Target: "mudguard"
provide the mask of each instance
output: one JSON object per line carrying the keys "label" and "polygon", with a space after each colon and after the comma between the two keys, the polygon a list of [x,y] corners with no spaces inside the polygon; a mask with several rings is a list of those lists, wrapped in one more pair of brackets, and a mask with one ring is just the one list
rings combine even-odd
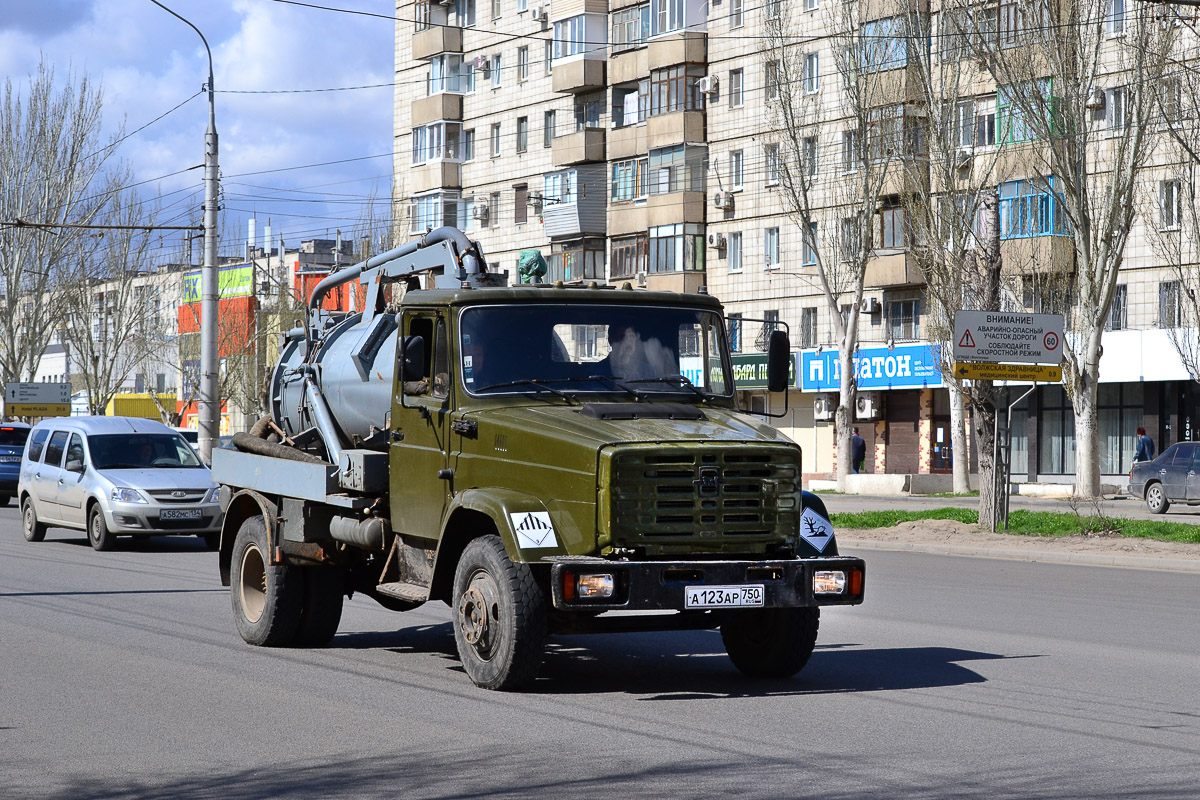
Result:
{"label": "mudguard", "polygon": [[230,586],[232,552],[234,541],[243,522],[252,516],[260,515],[264,518],[268,548],[269,564],[278,565],[276,544],[278,533],[278,508],[263,495],[253,490],[245,489],[234,492],[226,502],[222,497],[222,505],[225,515],[222,523],[221,540],[219,551],[219,569],[223,586]]}
{"label": "mudguard", "polygon": [[[447,519],[452,521],[458,508],[483,513],[493,521],[510,558],[514,563],[539,561],[543,556],[562,555],[566,553],[546,505],[537,496],[511,489],[491,488],[467,490],[456,495],[447,514]],[[447,537],[442,536],[443,544]]]}

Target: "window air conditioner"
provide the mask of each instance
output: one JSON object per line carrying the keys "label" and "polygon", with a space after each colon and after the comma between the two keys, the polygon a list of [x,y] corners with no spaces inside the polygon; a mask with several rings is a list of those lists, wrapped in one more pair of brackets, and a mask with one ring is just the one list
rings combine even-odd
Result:
{"label": "window air conditioner", "polygon": [[728,210],[733,207],[733,193],[724,191],[719,191],[713,194],[713,204],[717,209]]}
{"label": "window air conditioner", "polygon": [[1105,93],[1103,89],[1094,87],[1089,90],[1085,103],[1085,107],[1094,110],[1101,110],[1105,108]]}
{"label": "window air conditioner", "polygon": [[545,22],[547,19],[547,12],[545,6],[539,5],[532,7],[531,16],[532,20],[539,22]]}
{"label": "window air conditioner", "polygon": [[486,55],[476,56],[474,63],[475,69],[486,73],[490,71],[491,65],[490,57]]}
{"label": "window air conditioner", "polygon": [[818,421],[831,421],[834,417],[838,403],[838,399],[837,395],[829,393],[819,393],[814,396],[814,419]]}
{"label": "window air conditioner", "polygon": [[436,0],[437,5],[447,7],[451,7],[455,5],[456,0]]}
{"label": "window air conditioner", "polygon": [[858,393],[856,399],[856,418],[860,420],[872,420],[877,419],[880,415],[880,396],[878,392],[872,391]]}
{"label": "window air conditioner", "polygon": [[709,247],[720,250],[726,248],[726,237],[720,233],[710,233],[707,234],[707,243]]}
{"label": "window air conditioner", "polygon": [[699,91],[705,94],[713,94],[717,92],[719,87],[719,78],[715,75],[711,75],[700,78],[697,82],[697,87]]}
{"label": "window air conditioner", "polygon": [[489,213],[489,205],[486,203],[477,203],[472,207],[472,217],[477,220],[487,220]]}
{"label": "window air conditioner", "polygon": [[880,313],[881,309],[881,305],[878,299],[873,297],[862,298],[860,306],[861,313],[870,315]]}

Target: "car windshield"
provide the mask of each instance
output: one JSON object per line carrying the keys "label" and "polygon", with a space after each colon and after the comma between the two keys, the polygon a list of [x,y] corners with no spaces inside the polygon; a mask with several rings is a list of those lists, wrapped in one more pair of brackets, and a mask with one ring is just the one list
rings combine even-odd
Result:
{"label": "car windshield", "polygon": [[732,387],[726,372],[726,345],[719,315],[708,310],[640,305],[555,305],[475,307],[464,311],[460,322],[462,383],[471,394],[606,392],[633,394],[670,392],[697,395],[729,395]]}
{"label": "car windshield", "polygon": [[28,438],[30,432],[30,428],[4,426],[0,428],[0,446],[18,447],[23,448]]}
{"label": "car windshield", "polygon": [[88,441],[93,465],[97,470],[114,469],[191,468],[202,468],[202,464],[186,441],[175,433],[167,434],[106,434],[89,436]]}

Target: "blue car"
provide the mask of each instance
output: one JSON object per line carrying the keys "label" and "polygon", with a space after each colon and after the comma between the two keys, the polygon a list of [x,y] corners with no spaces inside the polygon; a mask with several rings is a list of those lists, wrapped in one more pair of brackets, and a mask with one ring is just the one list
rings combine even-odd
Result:
{"label": "blue car", "polygon": [[21,459],[30,430],[30,425],[18,422],[5,422],[0,425],[0,507],[8,506],[12,497],[16,492],[19,476]]}

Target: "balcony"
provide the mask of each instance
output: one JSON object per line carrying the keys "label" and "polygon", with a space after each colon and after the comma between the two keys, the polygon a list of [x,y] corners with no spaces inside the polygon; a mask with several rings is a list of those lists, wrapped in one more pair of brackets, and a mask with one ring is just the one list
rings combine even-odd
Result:
{"label": "balcony", "polygon": [[636,204],[632,202],[613,203],[608,206],[608,232],[610,236],[620,236],[639,233],[645,234],[648,229],[648,219],[647,206],[643,204]]}
{"label": "balcony", "polygon": [[411,167],[405,175],[410,184],[409,189],[414,195],[442,188],[461,188],[461,166],[458,162],[444,161],[436,161]]}
{"label": "balcony", "polygon": [[588,162],[605,162],[605,130],[601,128],[586,128],[577,132],[558,136],[553,139],[552,162],[557,166],[566,166]]}
{"label": "balcony", "polygon": [[915,257],[906,251],[885,251],[874,255],[868,260],[865,275],[864,286],[871,288],[885,288],[916,285],[921,285],[925,283]]}
{"label": "balcony", "polygon": [[647,145],[651,149],[689,143],[701,143],[706,141],[705,111],[676,111],[674,112],[652,116],[647,119]]}
{"label": "balcony", "polygon": [[425,30],[413,33],[412,42],[412,58],[419,60],[424,60],[443,53],[463,53],[463,32],[461,28],[442,25],[436,25]]}
{"label": "balcony", "polygon": [[569,61],[552,64],[552,88],[554,92],[563,93],[580,93],[606,87],[605,70],[605,61],[588,58],[576,58]]}
{"label": "balcony", "polygon": [[645,46],[641,48],[617,53],[612,56],[609,61],[609,84],[616,85],[636,82],[647,77],[649,73],[648,60],[648,50]]}
{"label": "balcony", "polygon": [[1000,243],[1002,270],[1005,275],[1020,275],[1062,273],[1074,268],[1076,253],[1074,237],[1064,235],[1043,235],[1024,238],[1003,239]]}
{"label": "balcony", "polygon": [[694,293],[702,286],[707,285],[706,272],[701,270],[688,270],[675,272],[653,273],[646,273],[646,289],[652,291],[666,291],[680,293]]}
{"label": "balcony", "polygon": [[648,154],[648,143],[647,126],[643,124],[636,124],[614,129],[607,134],[607,159],[614,160],[629,158]]}
{"label": "balcony", "polygon": [[683,64],[707,64],[707,35],[700,32],[689,31],[661,37],[651,40],[648,47],[648,69],[653,70]]}
{"label": "balcony", "polygon": [[463,117],[463,102],[461,94],[439,93],[413,101],[411,105],[411,126],[416,127],[441,120],[454,121],[461,121]]}
{"label": "balcony", "polygon": [[648,228],[679,223],[704,223],[706,210],[705,193],[694,191],[683,191],[649,196],[645,209]]}

